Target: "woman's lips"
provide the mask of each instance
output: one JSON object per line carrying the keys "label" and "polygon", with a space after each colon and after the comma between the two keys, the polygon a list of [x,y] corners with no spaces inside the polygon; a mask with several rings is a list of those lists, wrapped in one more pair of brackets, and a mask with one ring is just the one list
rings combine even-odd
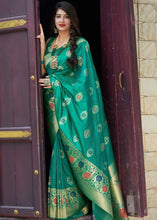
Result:
{"label": "woman's lips", "polygon": [[64,27],[66,25],[64,24],[59,24],[60,27]]}

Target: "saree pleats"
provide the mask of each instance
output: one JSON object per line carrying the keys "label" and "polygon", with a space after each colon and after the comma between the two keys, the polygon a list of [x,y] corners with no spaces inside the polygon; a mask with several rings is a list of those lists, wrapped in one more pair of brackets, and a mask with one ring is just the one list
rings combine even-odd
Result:
{"label": "saree pleats", "polygon": [[48,213],[49,217],[59,219],[75,219],[88,213],[90,205],[92,204],[92,212],[96,220],[118,220],[127,219],[127,215],[125,209],[121,190],[116,168],[109,134],[107,121],[105,116],[101,93],[100,86],[94,66],[91,55],[88,42],[82,38],[78,38],[76,53],[78,60],[78,69],[72,69],[68,67],[66,61],[70,54],[69,44],[62,52],[58,58],[58,67],[56,71],[50,68],[51,56],[51,50],[50,46],[53,40],[53,38],[48,42],[45,58],[46,69],[49,75],[52,87],[52,89],[44,91],[44,101],[46,112],[47,123],[52,146],[52,151],[51,162],[49,172],[48,195]]}

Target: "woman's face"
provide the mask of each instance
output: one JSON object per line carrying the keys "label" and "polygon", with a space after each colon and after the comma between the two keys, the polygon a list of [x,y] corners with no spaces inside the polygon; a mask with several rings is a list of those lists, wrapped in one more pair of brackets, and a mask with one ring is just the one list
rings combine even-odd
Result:
{"label": "woman's face", "polygon": [[71,21],[71,20],[65,11],[61,9],[58,9],[56,14],[55,17],[55,23],[56,27],[58,30],[59,31],[69,31],[70,33]]}

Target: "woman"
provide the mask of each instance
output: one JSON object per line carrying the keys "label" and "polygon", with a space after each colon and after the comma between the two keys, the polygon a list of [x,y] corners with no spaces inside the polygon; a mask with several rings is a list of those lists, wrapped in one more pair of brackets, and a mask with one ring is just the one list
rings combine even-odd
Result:
{"label": "woman", "polygon": [[84,38],[80,37],[79,24],[76,12],[73,6],[69,3],[64,1],[56,4],[54,13],[52,26],[56,37],[50,38],[47,42],[45,51],[44,35],[41,27],[41,33],[38,37],[41,41],[41,52],[42,74],[48,73],[48,76],[39,80],[41,86],[45,87],[44,94],[44,104],[45,108],[50,141],[52,146],[52,151],[51,162],[49,171],[48,194],[48,215],[50,218],[63,219],[72,219],[80,217],[87,214],[92,206],[92,214],[96,220],[116,220],[127,219],[127,215],[125,210],[114,160],[110,138],[101,95],[100,86],[94,66],[88,42]]}

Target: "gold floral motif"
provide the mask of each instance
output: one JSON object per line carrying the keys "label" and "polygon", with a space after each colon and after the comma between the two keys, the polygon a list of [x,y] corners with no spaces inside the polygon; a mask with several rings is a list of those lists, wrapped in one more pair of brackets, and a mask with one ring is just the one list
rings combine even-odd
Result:
{"label": "gold floral motif", "polygon": [[86,205],[81,211],[86,215],[88,213],[89,209]]}
{"label": "gold floral motif", "polygon": [[78,58],[78,65],[81,66],[83,65],[83,59],[80,55]]}
{"label": "gold floral motif", "polygon": [[57,69],[58,64],[57,60],[57,56],[52,56],[52,60],[50,64],[51,69]]}

